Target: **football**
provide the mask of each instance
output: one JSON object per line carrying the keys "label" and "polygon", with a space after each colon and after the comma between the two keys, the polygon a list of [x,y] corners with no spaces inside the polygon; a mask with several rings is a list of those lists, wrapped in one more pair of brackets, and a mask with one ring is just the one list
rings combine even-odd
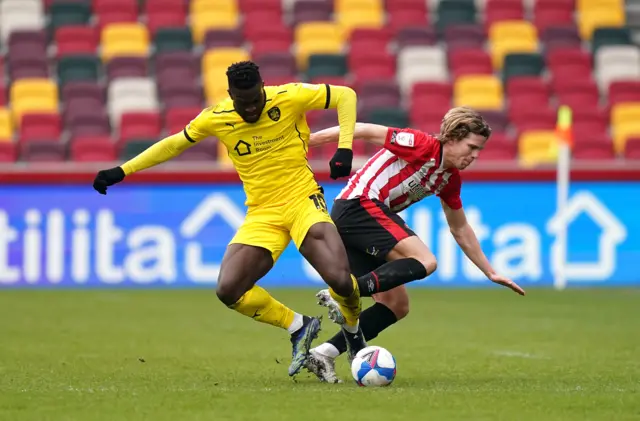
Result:
{"label": "football", "polygon": [[394,357],[387,349],[377,346],[368,346],[357,353],[351,365],[351,369],[353,377],[359,386],[374,387],[388,386],[394,381],[396,374],[396,362]]}

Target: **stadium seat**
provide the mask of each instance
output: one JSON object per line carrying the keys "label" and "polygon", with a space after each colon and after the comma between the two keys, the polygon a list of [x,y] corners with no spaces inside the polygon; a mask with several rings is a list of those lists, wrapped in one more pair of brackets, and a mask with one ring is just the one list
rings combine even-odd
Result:
{"label": "stadium seat", "polygon": [[421,13],[416,13],[411,10],[403,10],[391,13],[387,16],[387,23],[385,28],[392,36],[396,36],[403,28],[411,27],[426,28],[430,30],[435,30],[429,23],[427,16]]}
{"label": "stadium seat", "polygon": [[352,49],[349,56],[349,68],[354,77],[356,83],[360,83],[375,80],[396,80],[396,57],[385,51],[366,49],[368,50],[359,50],[356,55]]}
{"label": "stadium seat", "polygon": [[162,29],[179,28],[185,27],[186,23],[186,16],[181,14],[168,12],[162,13],[147,14],[147,24],[148,31],[151,37],[155,37],[158,31]]}
{"label": "stadium seat", "polygon": [[70,149],[69,147],[70,160],[78,162],[111,162],[117,160],[115,145],[109,136],[78,136],[70,139]]}
{"label": "stadium seat", "polygon": [[533,20],[539,34],[544,33],[549,27],[568,27],[574,25],[574,13],[575,9],[574,0],[536,0],[533,5]]}
{"label": "stadium seat", "polygon": [[469,24],[477,23],[477,9],[474,1],[464,0],[445,0],[438,2],[436,9],[435,27],[440,34],[444,33],[447,27],[452,25]]}
{"label": "stadium seat", "polygon": [[348,70],[346,57],[342,55],[332,54],[312,54],[309,58],[309,62],[307,70],[307,77],[310,79],[320,76],[343,76],[347,74]]}
{"label": "stadium seat", "polygon": [[12,141],[13,137],[13,126],[14,126],[11,113],[8,109],[4,108],[0,108],[0,143],[8,142]]}
{"label": "stadium seat", "polygon": [[72,136],[109,136],[111,133],[111,128],[106,110],[87,110],[87,114],[77,114],[71,117],[68,126]]}
{"label": "stadium seat", "polygon": [[325,21],[330,21],[333,11],[333,6],[331,2],[314,0],[296,0],[293,6],[291,21],[294,27],[304,22]]}
{"label": "stadium seat", "polygon": [[518,95],[542,95],[548,97],[550,92],[547,83],[542,77],[534,76],[516,76],[509,78],[506,82],[506,89],[507,97],[510,97]]}
{"label": "stadium seat", "polygon": [[191,51],[193,47],[193,42],[192,35],[188,27],[173,27],[171,28],[161,28],[156,31],[154,38],[154,44],[156,53],[160,53],[174,51]]}
{"label": "stadium seat", "polygon": [[243,46],[245,40],[242,31],[239,29],[211,29],[206,31],[204,40],[203,42],[205,51],[206,50],[222,47],[231,47],[238,48]]}
{"label": "stadium seat", "polygon": [[[381,7],[372,8],[370,5],[362,4],[360,6],[346,9],[341,11],[336,11],[336,16],[335,20],[340,27],[344,37],[348,37],[353,29],[360,28],[365,28],[380,29],[384,26],[385,20],[385,14]],[[373,4],[380,4],[377,0]]]}
{"label": "stadium seat", "polygon": [[308,63],[308,57],[313,54],[342,54],[344,34],[337,24],[328,22],[307,22],[301,24],[296,27],[294,35],[296,47],[296,59],[299,70],[305,71]]}
{"label": "stadium seat", "polygon": [[480,153],[480,161],[512,161],[516,159],[518,151],[517,150],[517,142],[507,136],[504,132],[499,130],[492,125],[491,126],[493,130],[491,137],[485,144],[484,148]]}
{"label": "stadium seat", "polygon": [[557,139],[555,131],[546,131],[528,131],[521,134],[518,140],[518,154],[520,162],[524,165],[530,165],[550,163],[554,163],[557,158]]}
{"label": "stadium seat", "polygon": [[614,105],[623,102],[640,102],[640,80],[619,80],[617,81],[613,81],[609,86],[607,97],[610,105]]}
{"label": "stadium seat", "polygon": [[370,112],[369,117],[369,122],[391,127],[404,128],[409,126],[409,116],[405,110],[397,108],[379,108]]}
{"label": "stadium seat", "polygon": [[572,160],[586,160],[590,161],[597,160],[613,160],[615,157],[611,142],[604,139],[599,139],[596,138],[592,139],[582,139],[578,142],[575,143],[572,149]]}
{"label": "stadium seat", "polygon": [[534,26],[528,21],[522,21],[515,20],[511,21],[502,21],[492,24],[488,31],[491,50],[494,66],[497,70],[502,68],[504,56],[510,53],[533,53],[537,52],[538,44],[537,32]]}
{"label": "stadium seat", "polygon": [[98,42],[96,31],[93,27],[86,25],[70,25],[61,27],[55,31],[56,53],[58,58],[71,55],[92,55],[96,53]]}
{"label": "stadium seat", "polygon": [[613,139],[614,149],[616,153],[623,153],[625,148],[625,144],[628,138],[640,136],[640,121],[631,121],[612,126],[612,135]]}
{"label": "stadium seat", "polygon": [[625,15],[624,8],[612,8],[604,7],[583,11],[580,13],[580,17],[577,22],[581,38],[586,41],[591,41],[593,36],[594,30],[599,27],[622,27],[625,23]]}
{"label": "stadium seat", "polygon": [[457,78],[454,84],[454,92],[453,96],[454,106],[467,106],[479,109],[492,110],[499,110],[503,108],[503,96],[502,85],[498,78],[492,75],[467,75]]}
{"label": "stadium seat", "polygon": [[546,51],[550,51],[556,48],[580,48],[582,43],[580,36],[576,27],[574,26],[548,26],[540,32],[540,41],[544,46]]}
{"label": "stadium seat", "polygon": [[596,54],[599,49],[604,46],[615,45],[633,45],[630,28],[626,27],[596,27],[593,33],[593,37],[591,41],[591,49],[593,54]]}
{"label": "stadium seat", "polygon": [[83,26],[88,25],[91,15],[91,4],[88,2],[75,1],[71,2],[60,2],[56,1],[51,6],[49,10],[51,22],[50,24],[53,30],[56,31],[61,27],[70,26]]}
{"label": "stadium seat", "polygon": [[405,95],[409,93],[412,85],[417,82],[428,81],[445,82],[449,79],[447,62],[445,53],[443,47],[437,46],[407,47],[399,52],[397,58],[397,79],[402,91]]}
{"label": "stadium seat", "polygon": [[3,45],[7,45],[11,34],[16,31],[41,31],[45,29],[46,22],[44,9],[40,0],[25,0],[13,1],[5,0],[0,3],[0,37]]}
{"label": "stadium seat", "polygon": [[12,142],[0,142],[0,162],[5,163],[14,163],[18,156],[16,143]]}
{"label": "stadium seat", "polygon": [[483,49],[486,39],[486,32],[483,26],[476,24],[461,24],[459,25],[448,25],[444,31],[444,39],[450,51],[460,48]]}
{"label": "stadium seat", "polygon": [[539,76],[542,74],[544,67],[544,61],[541,55],[536,53],[509,53],[504,57],[503,78],[506,81],[513,77],[520,76]]}
{"label": "stadium seat", "polygon": [[20,136],[20,142],[37,141],[59,141],[60,136],[62,129],[61,117],[56,113],[29,113],[22,116]]}
{"label": "stadium seat", "polygon": [[453,94],[453,88],[451,84],[447,82],[418,82],[412,86],[410,98],[411,108],[421,108],[428,107],[433,103],[443,103],[448,106],[451,102]]}
{"label": "stadium seat", "polygon": [[87,81],[98,82],[100,71],[100,61],[96,56],[88,55],[74,55],[60,58],[57,63],[57,67],[58,83],[62,86],[72,81]]}
{"label": "stadium seat", "polygon": [[66,104],[67,103],[75,99],[92,99],[99,103],[104,103],[104,93],[102,88],[98,83],[92,82],[84,82],[69,82],[62,87],[62,97]]}
{"label": "stadium seat", "polygon": [[625,145],[624,154],[624,158],[631,160],[640,160],[640,137],[629,137]]}
{"label": "stadium seat", "polygon": [[107,93],[107,105],[111,126],[118,130],[122,114],[129,112],[146,112],[151,111],[156,113],[159,109],[159,104],[154,81],[148,78],[139,78],[131,77],[116,79],[109,85]]}
{"label": "stadium seat", "polygon": [[14,123],[19,127],[23,114],[31,112],[58,112],[58,93],[56,85],[50,79],[21,79],[13,83],[11,87],[10,96],[14,118]]}
{"label": "stadium seat", "polygon": [[20,159],[27,162],[60,162],[66,160],[66,145],[60,142],[42,141],[32,141],[32,142],[19,143],[19,149]]}
{"label": "stadium seat", "polygon": [[448,58],[449,67],[455,78],[463,75],[474,74],[493,74],[493,68],[490,55],[483,49],[467,48],[457,48],[459,49],[450,50]]}
{"label": "stadium seat", "polygon": [[272,77],[289,76],[293,77],[297,72],[295,58],[290,52],[282,52],[280,53],[268,53],[254,56],[254,60],[259,66],[261,75],[265,78]]}
{"label": "stadium seat", "polygon": [[636,79],[640,79],[640,48],[630,45],[626,45],[610,46],[602,46],[596,54],[594,58],[594,69],[596,78],[599,88],[602,93],[607,93],[610,83],[617,80]]}
{"label": "stadium seat", "polygon": [[432,46],[438,44],[438,37],[436,33],[432,28],[426,27],[421,27],[409,26],[399,30],[396,34],[395,40],[397,49],[401,50],[408,47],[417,46]]}
{"label": "stadium seat", "polygon": [[283,52],[288,53],[291,51],[291,45],[293,42],[293,35],[291,30],[285,26],[272,25],[253,32],[249,30],[245,27],[245,38],[249,39],[251,43],[251,51],[252,55],[257,55],[267,53],[279,53]]}
{"label": "stadium seat", "polygon": [[141,153],[147,149],[154,144],[158,140],[138,140],[134,141],[130,141],[122,144],[120,152],[118,155],[120,160],[127,161],[133,158]]}
{"label": "stadium seat", "polygon": [[182,107],[170,108],[166,111],[165,120],[165,127],[168,133],[177,133],[183,130],[189,123],[192,120],[202,111],[201,107],[195,106],[197,107]]}
{"label": "stadium seat", "polygon": [[161,131],[161,121],[160,114],[156,112],[126,112],[121,115],[120,132],[120,141],[127,141],[141,139],[159,138]]}
{"label": "stadium seat", "polygon": [[233,29],[238,27],[239,19],[239,13],[235,1],[229,0],[218,0],[214,1],[208,0],[192,0],[190,8],[191,26],[194,44],[202,44],[206,32],[211,29]]}
{"label": "stadium seat", "polygon": [[147,58],[122,56],[112,58],[106,65],[106,71],[107,79],[109,82],[115,79],[123,77],[146,77],[149,73]]}
{"label": "stadium seat", "polygon": [[504,0],[484,0],[486,1],[484,13],[485,19],[485,27],[488,29],[493,23],[502,21],[517,20],[524,20],[524,5],[522,1]]}
{"label": "stadium seat", "polygon": [[102,56],[103,60],[108,61],[117,56],[140,57],[147,57],[149,50],[149,34],[145,25],[138,23],[112,23],[104,27],[101,34],[101,40]]}

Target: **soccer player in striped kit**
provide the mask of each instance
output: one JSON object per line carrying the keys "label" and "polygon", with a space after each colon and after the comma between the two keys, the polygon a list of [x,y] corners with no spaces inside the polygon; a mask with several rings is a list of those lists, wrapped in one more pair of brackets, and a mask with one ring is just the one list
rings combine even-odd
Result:
{"label": "soccer player in striped kit", "polygon": [[[357,123],[353,139],[361,139],[383,147],[353,176],[335,200],[331,214],[346,248],[352,273],[357,277],[361,296],[372,296],[376,303],[361,313],[360,324],[366,340],[373,339],[382,331],[407,315],[409,308],[409,298],[404,284],[427,277],[437,269],[436,257],[397,213],[426,197],[434,195],[439,197],[453,236],[465,254],[492,282],[505,286],[522,295],[526,294],[515,282],[496,273],[483,252],[472,228],[467,222],[460,197],[461,186],[460,171],[468,167],[477,157],[492,133],[489,125],[477,111],[464,107],[452,108],[444,117],[439,136],[432,136],[416,130],[393,128],[373,124]],[[311,350],[306,366],[322,381],[334,383],[339,381],[335,373],[335,358],[348,350],[343,335],[339,332],[333,338]],[[334,127],[311,134],[310,147],[338,141],[339,127]],[[321,304],[329,308],[329,317],[336,322],[341,324],[343,317],[338,306],[325,289],[316,294]]]}

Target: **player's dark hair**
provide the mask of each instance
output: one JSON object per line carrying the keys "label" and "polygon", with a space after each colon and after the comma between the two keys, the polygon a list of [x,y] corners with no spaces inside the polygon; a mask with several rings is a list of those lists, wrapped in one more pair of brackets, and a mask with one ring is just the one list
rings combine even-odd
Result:
{"label": "player's dark hair", "polygon": [[487,140],[490,136],[492,131],[489,125],[479,112],[471,108],[465,107],[455,107],[447,112],[442,121],[440,132],[440,139],[442,143],[448,140],[453,140],[457,141],[465,138],[472,133],[486,138]]}
{"label": "player's dark hair", "polygon": [[258,65],[251,61],[240,61],[229,66],[226,73],[228,80],[229,88],[233,88],[245,90],[246,89],[250,89],[254,87],[258,84],[262,83],[262,79],[260,74]]}

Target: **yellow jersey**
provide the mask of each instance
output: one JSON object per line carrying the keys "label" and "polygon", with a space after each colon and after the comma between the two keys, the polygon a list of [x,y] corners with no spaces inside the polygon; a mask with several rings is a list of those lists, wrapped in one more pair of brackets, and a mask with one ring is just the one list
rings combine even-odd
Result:
{"label": "yellow jersey", "polygon": [[244,186],[247,207],[266,204],[283,204],[294,198],[311,192],[319,187],[307,159],[308,144],[310,132],[305,116],[306,110],[335,108],[335,102],[331,97],[332,89],[337,90],[342,87],[300,83],[291,83],[279,86],[265,86],[266,104],[258,121],[254,123],[247,123],[235,112],[232,99],[228,98],[217,105],[207,108],[191,121],[184,131],[188,141],[197,142],[209,136],[215,136],[225,145],[231,160]]}

